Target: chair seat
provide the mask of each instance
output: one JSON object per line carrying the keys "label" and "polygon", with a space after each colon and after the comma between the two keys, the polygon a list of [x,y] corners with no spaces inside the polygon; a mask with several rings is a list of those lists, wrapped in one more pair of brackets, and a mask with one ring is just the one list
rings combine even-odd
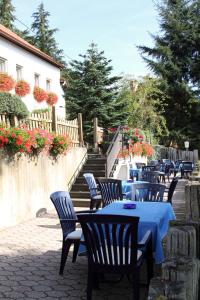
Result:
{"label": "chair seat", "polygon": [[68,239],[79,240],[81,239],[82,234],[82,230],[80,229],[76,229],[78,230],[73,231],[69,234],[67,235],[66,240]]}
{"label": "chair seat", "polygon": [[102,200],[102,196],[100,195],[95,195],[97,196],[93,196],[92,199],[93,200]]}

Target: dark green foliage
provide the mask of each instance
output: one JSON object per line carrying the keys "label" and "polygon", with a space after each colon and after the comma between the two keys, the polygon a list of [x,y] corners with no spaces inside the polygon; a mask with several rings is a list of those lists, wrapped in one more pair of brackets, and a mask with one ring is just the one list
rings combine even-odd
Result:
{"label": "dark green foliage", "polygon": [[12,30],[14,29],[14,24],[15,18],[14,14],[15,10],[14,6],[12,5],[12,1],[10,0],[0,0],[0,24],[1,24],[8,28]]}
{"label": "dark green foliage", "polygon": [[97,117],[99,121],[99,126],[106,128],[109,126],[114,126],[118,121],[116,117],[118,103],[116,101],[117,90],[118,88],[116,84],[120,77],[111,77],[112,66],[109,65],[111,61],[105,58],[103,51],[98,51],[96,44],[91,44],[85,55],[80,55],[82,61],[74,60],[70,63],[70,67],[65,75],[67,79],[68,85],[65,92],[66,106],[68,115],[73,119],[73,118],[77,117],[77,113],[81,112],[83,116],[84,132],[86,141],[92,143],[93,123],[93,118]]}
{"label": "dark green foliage", "polygon": [[6,114],[9,116],[15,116],[19,118],[17,119],[22,119],[27,117],[29,113],[27,108],[26,106],[19,96],[13,95],[9,93],[0,93],[0,114]]}
{"label": "dark green foliage", "polygon": [[32,37],[29,36],[30,42],[31,42],[42,51],[51,56],[56,60],[61,62],[62,64],[63,62],[63,50],[59,49],[55,39],[54,36],[58,29],[50,29],[49,22],[50,13],[47,11],[45,11],[43,3],[41,3],[38,8],[38,10],[31,16],[35,19],[34,20],[31,27],[34,33],[34,36]]}
{"label": "dark green foliage", "polygon": [[[170,134],[168,138],[164,137],[163,140],[168,145],[177,145],[183,148],[183,143],[186,138],[194,142],[191,143],[193,147],[197,147],[194,136],[199,135],[200,126],[194,119],[198,116],[194,112],[199,106],[200,84],[200,75],[199,71],[200,63],[200,43],[199,34],[200,22],[199,18],[200,8],[200,0],[163,0],[161,5],[158,7],[160,19],[160,26],[161,34],[153,37],[155,44],[153,48],[142,46],[139,47],[141,53],[146,56],[144,58],[151,70],[164,81],[163,90],[166,94],[166,106],[163,114],[166,119]],[[192,131],[190,129],[193,122],[197,125]]]}

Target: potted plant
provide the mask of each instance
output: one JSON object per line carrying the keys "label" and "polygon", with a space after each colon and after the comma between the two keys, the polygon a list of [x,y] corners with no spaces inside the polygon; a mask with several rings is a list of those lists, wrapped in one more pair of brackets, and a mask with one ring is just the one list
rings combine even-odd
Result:
{"label": "potted plant", "polygon": [[51,92],[50,91],[47,95],[47,99],[46,100],[47,104],[52,106],[57,103],[58,99],[58,97],[55,93]]}
{"label": "potted plant", "polygon": [[0,73],[0,92],[7,92],[11,91],[14,87],[15,86],[15,82],[13,78],[9,75],[7,73],[1,72]]}
{"label": "potted plant", "polygon": [[23,97],[30,93],[30,87],[29,83],[23,80],[21,80],[17,82],[15,88],[15,90],[16,94],[20,96],[21,97]]}
{"label": "potted plant", "polygon": [[39,103],[44,101],[47,100],[47,92],[43,89],[39,87],[34,87],[34,89],[33,94],[36,101],[39,102]]}

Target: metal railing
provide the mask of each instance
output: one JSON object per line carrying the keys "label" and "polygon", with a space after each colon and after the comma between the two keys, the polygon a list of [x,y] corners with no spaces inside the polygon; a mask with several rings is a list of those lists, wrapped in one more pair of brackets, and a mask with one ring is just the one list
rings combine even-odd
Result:
{"label": "metal railing", "polygon": [[106,177],[110,177],[112,172],[113,167],[115,163],[119,152],[121,147],[122,135],[121,130],[120,132],[121,126],[119,126],[108,149],[106,153]]}

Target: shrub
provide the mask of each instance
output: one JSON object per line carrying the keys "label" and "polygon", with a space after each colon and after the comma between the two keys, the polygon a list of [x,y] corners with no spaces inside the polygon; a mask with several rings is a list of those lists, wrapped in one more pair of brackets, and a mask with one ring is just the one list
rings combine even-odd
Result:
{"label": "shrub", "polygon": [[39,87],[34,87],[34,89],[33,94],[36,101],[39,102],[39,103],[44,101],[47,100],[47,92],[41,88]]}
{"label": "shrub", "polygon": [[11,93],[0,93],[0,114],[6,114],[10,117],[11,116],[15,116],[19,119],[22,119],[27,117],[29,113],[27,108],[26,106],[19,96],[10,94]]}
{"label": "shrub", "polygon": [[29,83],[25,82],[27,81],[21,80],[17,82],[15,88],[15,90],[16,94],[22,97],[25,96],[30,93],[30,87]]}
{"label": "shrub", "polygon": [[7,92],[11,91],[14,87],[15,83],[14,79],[6,73],[0,72],[0,92]]}

